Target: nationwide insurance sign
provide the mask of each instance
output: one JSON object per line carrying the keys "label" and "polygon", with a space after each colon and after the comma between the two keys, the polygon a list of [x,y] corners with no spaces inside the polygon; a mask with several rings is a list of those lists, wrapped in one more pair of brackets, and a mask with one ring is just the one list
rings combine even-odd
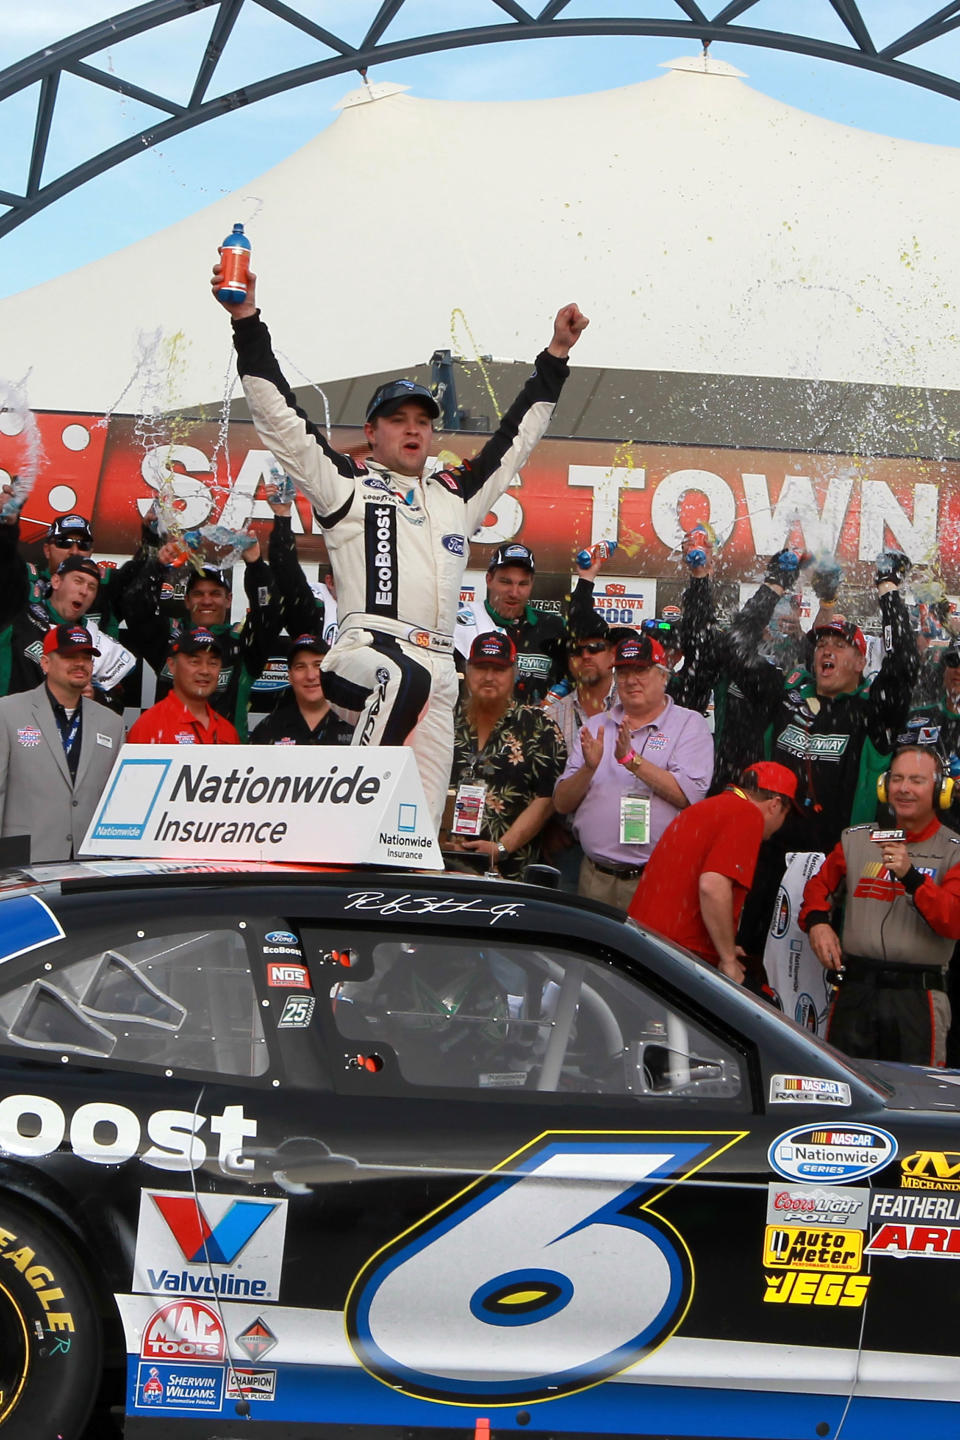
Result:
{"label": "nationwide insurance sign", "polygon": [[370,863],[427,869],[444,868],[413,753],[404,747],[210,747],[126,745],[121,752],[84,840],[81,855],[215,860],[312,862],[342,864]]}

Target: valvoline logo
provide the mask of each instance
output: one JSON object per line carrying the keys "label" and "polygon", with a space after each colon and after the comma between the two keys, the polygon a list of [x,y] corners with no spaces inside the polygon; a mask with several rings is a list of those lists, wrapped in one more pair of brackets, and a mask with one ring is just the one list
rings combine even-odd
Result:
{"label": "valvoline logo", "polygon": [[294,933],[283,930],[277,930],[266,933],[265,942],[269,944],[286,945],[299,945],[298,937]]}
{"label": "valvoline logo", "polygon": [[277,1207],[259,1200],[236,1200],[212,1228],[200,1203],[191,1196],[154,1195],[154,1201],[177,1242],[186,1260],[192,1262],[208,1260],[215,1264],[231,1265],[260,1227]]}
{"label": "valvoline logo", "polygon": [[442,537],[442,545],[451,553],[458,556],[463,556],[465,541],[464,536],[457,534],[447,534]]}

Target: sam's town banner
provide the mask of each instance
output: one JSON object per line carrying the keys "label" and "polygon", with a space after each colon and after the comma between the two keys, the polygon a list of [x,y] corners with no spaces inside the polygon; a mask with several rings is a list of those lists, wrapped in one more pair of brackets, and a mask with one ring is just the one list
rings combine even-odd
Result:
{"label": "sam's town banner", "polygon": [[[474,543],[473,567],[483,568],[492,546],[514,537],[534,549],[540,573],[570,575],[576,550],[598,539],[615,538],[622,547],[614,567],[623,577],[677,578],[681,533],[698,520],[709,521],[720,540],[724,579],[758,578],[757,556],[767,556],[787,544],[838,557],[851,578],[864,580],[877,553],[892,542],[904,549],[915,563],[938,563],[947,591],[960,591],[960,462],[895,458],[549,439],[541,442],[519,480],[489,513]],[[23,510],[23,540],[38,539],[54,516],[76,510],[92,518],[98,555],[129,555],[137,543],[141,516],[160,487],[172,486],[184,530],[213,522],[238,530],[271,518],[264,491],[271,459],[249,422],[174,421],[175,439],[150,444],[143,423],[133,416],[40,412],[36,416],[44,454],[34,488]],[[14,413],[0,414],[0,471],[12,476],[26,468],[27,439]],[[307,503],[297,498],[302,558],[319,561],[326,555]],[[475,453],[485,437],[461,434],[437,435],[437,450],[445,459]],[[362,431],[341,427],[330,435],[336,448],[362,453]]]}

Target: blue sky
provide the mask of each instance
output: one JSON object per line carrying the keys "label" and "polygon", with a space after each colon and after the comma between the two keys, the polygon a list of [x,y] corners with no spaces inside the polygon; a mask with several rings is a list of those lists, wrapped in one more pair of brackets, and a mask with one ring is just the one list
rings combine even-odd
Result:
{"label": "blue sky", "polygon": [[[28,288],[127,245],[238,189],[297,149],[336,117],[335,102],[360,81],[349,72],[238,111],[145,152],[49,207],[0,241],[0,296]],[[611,88],[657,77],[660,63],[695,49],[687,40],[622,37],[611,39],[562,39],[482,46],[410,59],[371,70],[370,79],[403,82],[418,96],[467,100],[531,99]],[[960,146],[960,102],[847,66],[750,46],[715,44],[711,53],[745,71],[751,86],[781,101],[846,124],[907,139]],[[156,119],[156,112],[71,76],[65,78],[44,174],[45,182],[88,156],[91,138],[99,150]],[[102,52],[90,62],[184,102],[217,11],[212,7]],[[326,52],[248,2],[227,46],[210,95],[307,63]],[[94,0],[6,0],[0,20],[0,69],[114,13],[117,7]],[[0,103],[0,189],[22,189],[36,106],[36,89]],[[449,26],[452,10],[459,25],[500,22],[507,17],[489,0],[409,0],[387,38]],[[378,0],[301,0],[302,12],[355,44],[379,8]],[[878,44],[888,42],[931,13],[929,0],[860,0],[860,8]],[[567,16],[678,16],[677,0],[570,0]],[[960,30],[911,56],[913,63],[960,75]],[[799,0],[806,25],[825,40],[848,39],[828,0]],[[798,11],[798,0],[763,0],[744,20],[773,28]]]}

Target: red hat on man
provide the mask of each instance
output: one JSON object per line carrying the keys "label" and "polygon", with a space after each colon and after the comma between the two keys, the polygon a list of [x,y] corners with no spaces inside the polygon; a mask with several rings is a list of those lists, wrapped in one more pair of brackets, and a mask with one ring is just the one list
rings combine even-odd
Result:
{"label": "red hat on man", "polygon": [[752,776],[758,789],[766,790],[790,800],[796,807],[797,785],[797,776],[785,766],[776,762],[762,761],[750,765],[744,771],[744,780]]}
{"label": "red hat on man", "polygon": [[43,654],[48,655],[54,652],[62,654],[87,653],[97,657],[102,653],[94,646],[90,632],[83,625],[69,624],[61,624],[48,630],[44,637],[43,646]]}
{"label": "red hat on man", "polygon": [[860,653],[861,657],[865,659],[867,654],[867,642],[862,630],[852,621],[848,621],[841,615],[837,614],[828,622],[815,627],[813,632],[816,640],[825,635],[834,634],[843,639]]}
{"label": "red hat on man", "polygon": [[500,631],[494,630],[477,636],[472,643],[467,662],[474,665],[483,664],[506,668],[515,664],[517,657],[516,647],[511,637]]}
{"label": "red hat on man", "polygon": [[617,642],[614,654],[614,668],[637,668],[648,669],[656,666],[665,670],[669,670],[663,646],[649,634],[641,634],[629,633]]}

